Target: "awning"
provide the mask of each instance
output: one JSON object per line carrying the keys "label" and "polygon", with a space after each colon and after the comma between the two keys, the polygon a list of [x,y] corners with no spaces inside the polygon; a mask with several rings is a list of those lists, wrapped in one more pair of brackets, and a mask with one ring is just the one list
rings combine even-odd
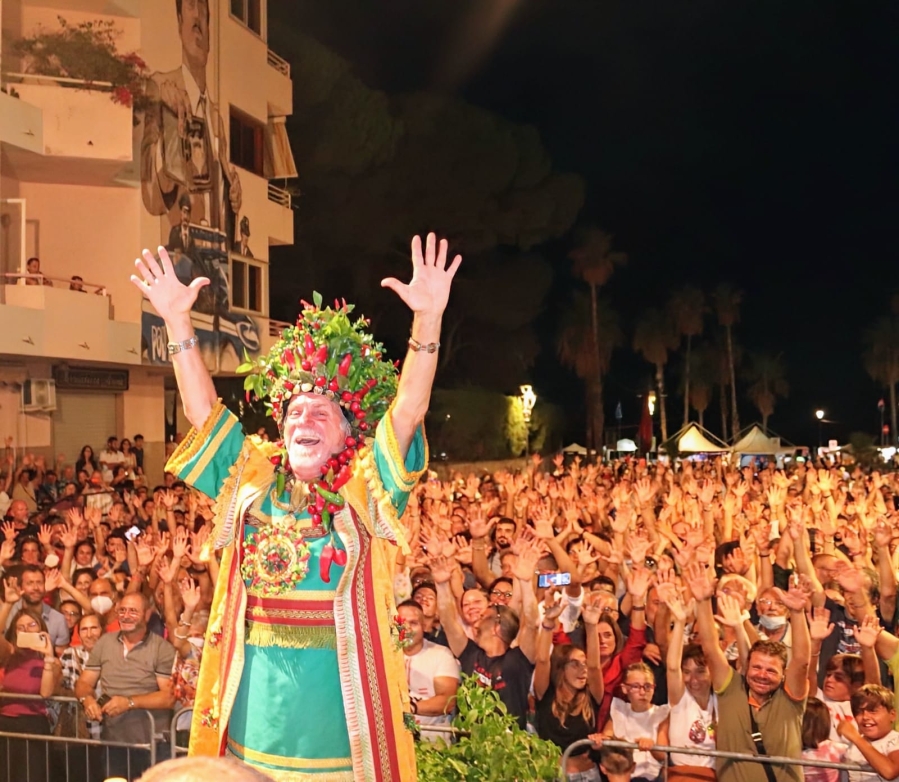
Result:
{"label": "awning", "polygon": [[284,117],[271,117],[267,123],[265,136],[266,140],[265,149],[264,172],[266,178],[275,179],[296,178],[298,174],[289,141]]}

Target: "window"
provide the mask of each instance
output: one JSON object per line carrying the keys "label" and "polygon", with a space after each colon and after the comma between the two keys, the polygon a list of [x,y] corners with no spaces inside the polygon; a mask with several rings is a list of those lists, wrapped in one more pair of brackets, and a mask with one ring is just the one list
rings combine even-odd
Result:
{"label": "window", "polygon": [[262,0],[231,0],[231,14],[258,35],[262,36]]}
{"label": "window", "polygon": [[233,256],[232,261],[231,295],[233,307],[260,313],[264,313],[263,300],[263,267]]}
{"label": "window", "polygon": [[230,159],[233,164],[260,176],[264,176],[264,143],[265,130],[263,125],[241,114],[232,107],[230,111]]}

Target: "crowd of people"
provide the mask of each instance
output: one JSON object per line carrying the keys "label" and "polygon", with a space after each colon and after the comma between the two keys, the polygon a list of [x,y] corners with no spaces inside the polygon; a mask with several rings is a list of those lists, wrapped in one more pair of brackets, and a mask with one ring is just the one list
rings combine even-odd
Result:
{"label": "crowd of people", "polygon": [[[837,464],[737,469],[721,460],[671,465],[632,460],[596,465],[556,458],[545,464],[536,456],[524,469],[440,480],[432,473],[413,491],[403,519],[412,554],[397,552],[394,591],[413,714],[425,741],[445,740],[462,672],[495,691],[518,725],[563,748],[590,739],[568,762],[569,779],[705,780],[779,782],[801,778],[837,782],[839,770],[721,759],[701,753],[715,750],[865,764],[870,771],[848,772],[851,782],[899,778],[897,585],[899,475]],[[156,735],[168,729],[175,709],[191,706],[219,564],[208,543],[214,501],[167,474],[162,486],[145,485],[140,435],[131,442],[112,437],[97,455],[86,445],[75,464],[48,467],[42,459],[7,451],[0,487],[2,599],[0,731],[148,744],[153,715]],[[26,760],[33,779],[45,779],[45,747],[0,744],[0,778]],[[611,738],[634,742],[633,754],[602,745]],[[133,775],[142,759],[110,754],[111,765],[130,762]],[[178,743],[185,747],[191,717],[183,715]],[[669,757],[653,748],[667,745],[686,749]],[[40,701],[58,695],[74,696],[71,702]]]}

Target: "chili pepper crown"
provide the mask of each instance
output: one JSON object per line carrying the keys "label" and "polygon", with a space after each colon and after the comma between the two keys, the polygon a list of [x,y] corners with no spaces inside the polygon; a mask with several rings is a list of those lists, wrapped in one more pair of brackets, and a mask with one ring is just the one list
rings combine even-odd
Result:
{"label": "chili pepper crown", "polygon": [[371,436],[396,394],[398,378],[397,365],[382,359],[383,347],[365,330],[370,322],[363,317],[351,321],[353,305],[335,300],[334,307],[322,307],[322,296],[315,292],[312,304],[302,300],[303,308],[294,326],[286,328],[267,354],[252,361],[248,358],[236,371],[248,373],[244,381],[248,402],[251,394],[265,401],[268,413],[276,419],[279,429],[283,428],[283,417],[291,398],[296,394],[312,392],[326,396],[339,404],[351,425],[353,436],[360,445],[366,435]]}

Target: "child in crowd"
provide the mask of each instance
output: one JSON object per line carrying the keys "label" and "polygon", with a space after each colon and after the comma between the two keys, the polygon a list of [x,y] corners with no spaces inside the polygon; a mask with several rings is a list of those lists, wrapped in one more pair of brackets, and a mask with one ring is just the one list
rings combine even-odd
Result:
{"label": "child in crowd", "polygon": [[634,753],[635,768],[631,779],[652,782],[660,777],[666,754],[659,752],[650,752],[649,748],[657,743],[659,727],[668,721],[669,705],[657,706],[652,703],[655,686],[655,679],[652,671],[647,664],[641,662],[628,665],[622,686],[627,702],[613,697],[609,719],[603,729],[601,737],[608,738],[614,736],[637,743],[640,749]]}
{"label": "child in crowd", "polygon": [[602,747],[600,754],[600,768],[609,782],[627,782],[632,779],[632,775],[635,771],[634,752],[630,749],[625,749],[609,747]]}
{"label": "child in crowd", "polygon": [[841,718],[838,729],[840,736],[851,743],[845,759],[849,762],[870,765],[873,771],[849,772],[849,782],[880,782],[899,778],[899,734],[893,728],[896,717],[893,692],[885,686],[868,684],[860,688],[850,699],[854,720]]}
{"label": "child in crowd", "polygon": [[[818,760],[830,762],[842,762],[848,748],[844,744],[830,740],[832,718],[830,709],[820,699],[812,697],[808,699],[802,725],[802,739],[803,747],[802,758],[808,760]],[[804,771],[805,782],[838,782],[840,773],[838,769],[820,768],[805,766]]]}

